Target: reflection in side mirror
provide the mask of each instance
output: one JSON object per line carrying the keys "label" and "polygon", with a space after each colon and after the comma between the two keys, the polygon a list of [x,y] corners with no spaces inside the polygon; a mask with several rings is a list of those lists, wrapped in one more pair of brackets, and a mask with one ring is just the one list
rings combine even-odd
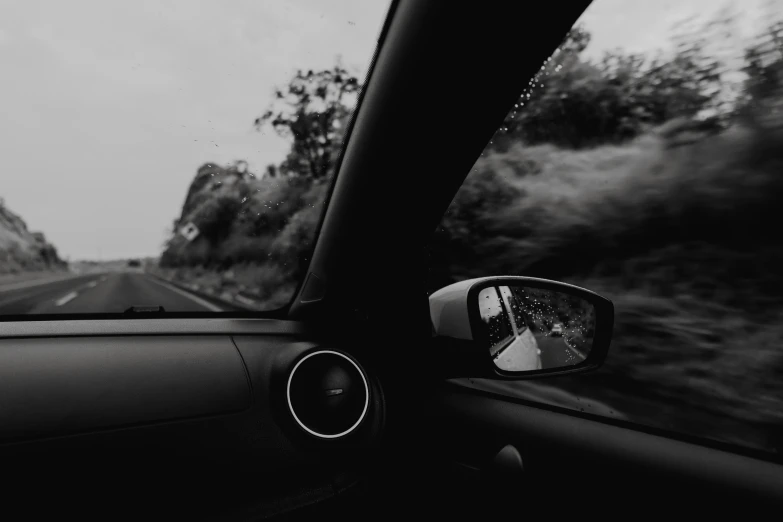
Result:
{"label": "reflection in side mirror", "polygon": [[606,358],[612,334],[614,307],[611,301],[589,290],[560,282],[530,277],[503,276],[477,278],[454,283],[431,294],[429,300],[433,340],[430,357],[434,366],[446,375],[514,379],[525,379],[588,371],[598,368]]}
{"label": "reflection in side mirror", "polygon": [[596,315],[595,306],[584,298],[565,291],[531,287],[513,283],[485,287],[478,292],[478,306],[481,320],[478,325],[484,332],[477,332],[476,340],[483,340],[496,367],[501,370],[511,372],[558,369],[579,365],[587,360],[593,345],[596,327]]}

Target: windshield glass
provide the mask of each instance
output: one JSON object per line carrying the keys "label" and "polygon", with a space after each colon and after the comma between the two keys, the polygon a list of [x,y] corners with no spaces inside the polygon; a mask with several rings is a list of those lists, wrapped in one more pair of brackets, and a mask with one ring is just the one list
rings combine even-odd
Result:
{"label": "windshield glass", "polygon": [[0,191],[0,315],[124,312],[128,310],[179,312],[260,311],[277,309],[289,303],[306,269],[346,129],[365,78],[390,1],[384,0],[191,1],[19,0],[0,5],[0,60],[2,64],[0,138],[4,149]]}

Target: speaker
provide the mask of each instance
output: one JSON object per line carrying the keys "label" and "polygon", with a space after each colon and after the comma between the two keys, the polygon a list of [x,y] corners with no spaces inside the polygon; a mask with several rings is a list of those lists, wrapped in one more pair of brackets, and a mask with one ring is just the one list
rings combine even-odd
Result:
{"label": "speaker", "polygon": [[366,417],[370,402],[370,391],[367,377],[359,364],[347,355],[331,350],[317,350],[303,356],[293,367],[288,377],[286,390],[287,404],[292,417],[300,427],[310,435],[322,439],[336,439],[344,437],[357,430]]}

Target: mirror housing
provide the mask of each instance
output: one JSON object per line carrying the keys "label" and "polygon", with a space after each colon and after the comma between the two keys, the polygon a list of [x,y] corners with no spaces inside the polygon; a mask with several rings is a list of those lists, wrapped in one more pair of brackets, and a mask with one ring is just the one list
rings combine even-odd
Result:
{"label": "mirror housing", "polygon": [[[611,338],[614,318],[614,307],[611,301],[589,290],[557,281],[527,277],[504,276],[479,278],[458,282],[434,292],[429,298],[433,340],[432,365],[449,378],[462,377],[513,379],[526,379],[583,372],[597,369],[606,358]],[[508,288],[529,290],[539,295],[546,292],[582,301],[591,306],[591,318],[594,322],[591,332],[592,344],[587,352],[579,351],[580,357],[574,359],[574,365],[545,367],[540,364],[524,370],[516,371],[496,363],[497,354],[493,355],[490,350],[486,317],[482,318],[479,296],[486,297],[486,289],[503,288],[508,292]],[[568,344],[568,337],[563,337],[563,325],[558,322],[550,330],[542,334],[550,344],[553,339],[559,339]],[[535,343],[533,336],[527,330],[528,342]]]}

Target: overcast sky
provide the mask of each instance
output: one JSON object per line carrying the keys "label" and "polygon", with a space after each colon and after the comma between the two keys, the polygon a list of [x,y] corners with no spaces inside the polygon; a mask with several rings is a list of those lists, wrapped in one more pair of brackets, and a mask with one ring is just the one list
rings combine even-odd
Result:
{"label": "overcast sky", "polygon": [[368,67],[389,0],[179,0],[99,0],[0,0],[0,104],[1,195],[10,209],[24,217],[31,229],[42,231],[61,253],[72,258],[111,258],[159,254],[166,229],[178,215],[190,182],[201,164],[211,161],[225,163],[244,158],[255,168],[281,160],[287,144],[273,134],[262,135],[252,129],[252,121],[268,106],[274,86],[286,83],[296,68],[329,68],[340,54],[345,65],[362,72]]}
{"label": "overcast sky", "polygon": [[[0,152],[0,197],[35,230],[42,230],[63,255],[76,259],[158,255],[168,227],[177,216],[196,169],[205,162],[225,163],[245,158],[256,171],[283,158],[288,144],[272,134],[255,133],[251,122],[268,106],[274,86],[285,84],[296,68],[326,68],[341,54],[345,65],[363,74],[369,64],[389,0],[123,0],[0,0]],[[643,50],[662,45],[673,22],[693,12],[716,10],[716,0],[597,0],[583,18],[594,37],[589,53],[597,55],[609,48]],[[754,5],[769,0],[749,0]]]}

